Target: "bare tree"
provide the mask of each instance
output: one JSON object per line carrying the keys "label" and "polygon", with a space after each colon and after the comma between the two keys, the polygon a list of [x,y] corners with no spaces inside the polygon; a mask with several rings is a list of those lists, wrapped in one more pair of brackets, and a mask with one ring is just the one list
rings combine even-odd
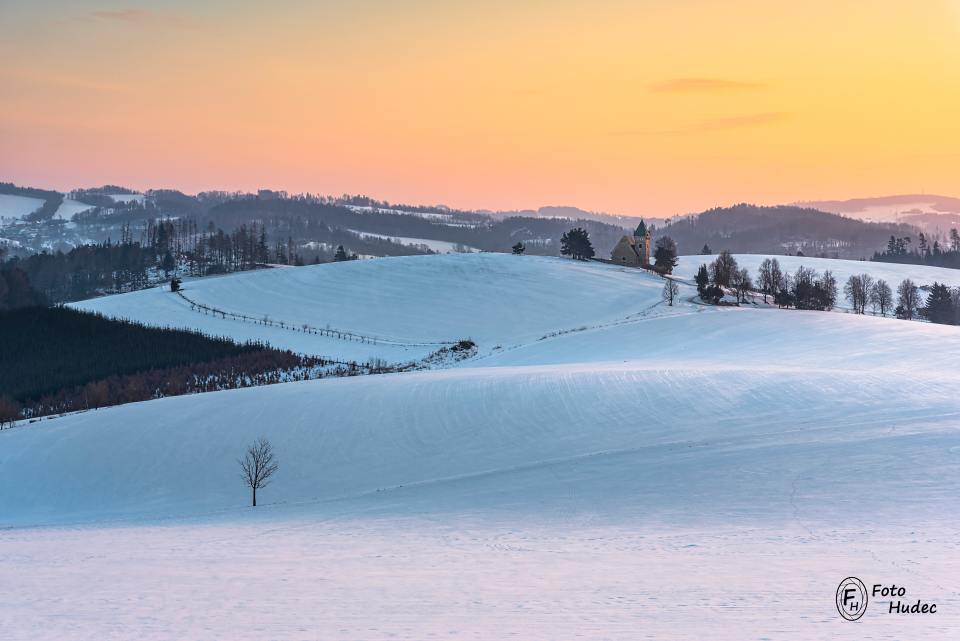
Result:
{"label": "bare tree", "polygon": [[679,293],[679,286],[675,281],[667,277],[662,292],[662,298],[669,306],[673,306],[675,300]]}
{"label": "bare tree", "polygon": [[873,289],[874,281],[873,277],[866,273],[862,273],[859,275],[862,291],[862,297],[860,311],[861,315],[865,313],[866,306],[869,301],[870,294]]}
{"label": "bare tree", "polygon": [[870,298],[873,287],[873,279],[870,275],[863,273],[863,274],[850,276],[844,287],[844,292],[852,307],[855,313],[860,314],[864,314],[866,305]]}
{"label": "bare tree", "polygon": [[874,284],[870,292],[870,302],[874,312],[880,311],[882,316],[886,316],[886,313],[891,309],[893,297],[892,291],[888,283],[882,279],[878,279]]}
{"label": "bare tree", "polygon": [[[777,277],[775,278],[773,270],[775,259],[765,258],[761,263],[758,270],[758,285],[764,298],[764,303],[767,303],[767,296],[776,294]],[[777,265],[777,270],[779,273],[779,265]]]}
{"label": "bare tree", "polygon": [[735,291],[737,298],[737,303],[746,302],[746,295],[753,287],[752,280],[746,267],[733,271],[731,278],[731,284]]}
{"label": "bare tree", "polygon": [[261,437],[248,447],[244,458],[237,460],[242,469],[241,478],[252,491],[252,506],[257,506],[256,497],[257,490],[267,486],[271,478],[278,468],[271,444],[266,439]]}
{"label": "bare tree", "polygon": [[902,319],[911,320],[916,317],[920,306],[920,297],[919,288],[909,279],[904,279],[899,285],[897,290],[898,298],[898,306],[896,310],[897,316]]}
{"label": "bare tree", "polygon": [[820,297],[824,310],[828,311],[832,309],[836,304],[838,292],[837,285],[837,281],[831,270],[825,270],[822,277],[819,282],[821,295]]}
{"label": "bare tree", "polygon": [[859,307],[860,299],[862,294],[859,279],[856,275],[850,275],[844,286],[844,292],[845,296],[850,303],[855,313],[859,313]]}

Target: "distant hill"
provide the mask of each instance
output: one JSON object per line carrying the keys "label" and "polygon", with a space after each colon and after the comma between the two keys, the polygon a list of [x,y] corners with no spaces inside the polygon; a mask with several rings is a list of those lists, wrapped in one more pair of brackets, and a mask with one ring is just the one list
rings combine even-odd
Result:
{"label": "distant hill", "polygon": [[633,229],[642,217],[648,224],[663,225],[671,219],[646,216],[628,215],[619,215],[602,212],[589,211],[573,206],[551,205],[540,207],[536,209],[530,209],[503,211],[480,210],[480,212],[497,218],[520,217],[555,218],[573,220],[591,220],[621,227],[625,229]]}
{"label": "distant hill", "polygon": [[225,229],[231,229],[254,220],[266,221],[269,235],[273,236],[271,228],[283,229],[283,237],[289,234],[296,240],[316,240],[342,243],[351,251],[373,254],[378,248],[358,248],[358,234],[374,234],[426,241],[440,241],[485,251],[506,252],[519,240],[526,244],[528,254],[559,255],[560,237],[573,226],[581,226],[587,229],[599,254],[608,253],[624,232],[622,227],[592,220],[556,218],[537,216],[513,216],[494,218],[471,212],[444,212],[403,210],[397,204],[387,208],[323,203],[302,199],[269,199],[243,198],[228,201],[212,208],[205,214],[206,219]]}
{"label": "distant hill", "polygon": [[810,207],[832,213],[840,214],[872,222],[894,222],[915,225],[929,235],[940,235],[945,237],[951,228],[960,226],[960,198],[931,194],[908,194],[889,196],[840,200],[816,201],[796,203],[800,206]]}
{"label": "distant hill", "polygon": [[[127,237],[143,241],[153,220],[168,217],[203,230],[222,228],[227,235],[242,227],[264,226],[270,248],[284,245],[288,254],[296,253],[306,262],[331,260],[338,245],[359,256],[389,256],[451,251],[508,251],[518,240],[525,243],[528,254],[558,255],[560,235],[576,225],[587,228],[599,257],[606,257],[624,232],[635,227],[638,217],[591,211],[563,204],[514,211],[460,210],[440,205],[408,205],[381,201],[362,195],[328,196],[261,190],[257,193],[202,192],[192,196],[173,189],[158,189],[137,193],[123,186],[112,185],[72,191],[68,201],[60,193],[0,183],[0,193],[34,198],[44,206],[4,227],[10,254],[25,255],[51,248],[63,248]],[[682,253],[698,253],[706,242],[713,250],[728,249],[741,252],[796,253],[843,258],[864,258],[885,247],[891,235],[916,237],[920,230],[943,243],[952,227],[960,227],[960,199],[942,196],[906,195],[770,207],[742,205],[671,218],[643,216],[649,226],[676,239]]]}
{"label": "distant hill", "polygon": [[833,213],[842,213],[846,214],[867,213],[876,208],[892,208],[906,211],[918,205],[924,205],[936,211],[946,213],[960,213],[960,198],[931,194],[906,194],[880,197],[857,198],[844,200],[807,201],[795,203],[799,205],[809,207]]}
{"label": "distant hill", "polygon": [[681,254],[698,253],[705,243],[715,252],[726,249],[734,252],[784,254],[802,251],[804,255],[838,258],[868,258],[875,250],[883,248],[891,235],[902,236],[916,236],[917,228],[903,224],[866,222],[806,207],[794,206],[760,206],[741,204],[731,207],[710,209],[698,215],[677,220],[661,228],[656,235],[669,235],[677,242]]}

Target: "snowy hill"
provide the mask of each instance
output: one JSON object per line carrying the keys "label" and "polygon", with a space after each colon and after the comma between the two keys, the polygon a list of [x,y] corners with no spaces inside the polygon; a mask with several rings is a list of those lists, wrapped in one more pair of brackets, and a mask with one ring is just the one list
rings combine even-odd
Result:
{"label": "snowy hill", "polygon": [[[211,335],[270,342],[274,346],[338,359],[363,361],[375,357],[398,363],[422,357],[443,343],[470,337],[478,343],[482,354],[535,342],[550,335],[686,310],[704,311],[702,307],[665,308],[660,299],[661,280],[634,269],[542,257],[520,257],[489,253],[468,255],[418,256],[336,263],[292,269],[280,268],[186,281],[182,297],[163,287],[73,303],[73,307],[153,325],[195,329]],[[937,281],[960,286],[959,270],[909,265],[775,255],[784,270],[792,272],[802,265],[822,271],[831,269],[841,286],[850,275],[864,273],[887,280],[893,288],[908,276],[921,286]],[[712,262],[716,256],[684,256],[674,273],[689,283],[700,264]],[[735,255],[740,265],[755,275],[764,255]],[[342,337],[303,332],[303,325],[318,329],[330,328],[355,335]],[[227,317],[205,311],[191,302],[227,312]]]}
{"label": "snowy hill", "polygon": [[[0,606],[0,620],[14,621],[20,638],[65,636],[63,619],[48,617],[32,628],[15,616],[50,600],[50,585],[74,620],[112,622],[116,638],[132,627],[148,638],[502,638],[635,638],[639,626],[654,638],[943,638],[960,623],[960,597],[951,579],[960,568],[954,533],[960,504],[960,373],[958,328],[846,314],[698,306],[688,284],[672,309],[659,301],[663,280],[644,271],[557,259],[477,254],[402,258],[264,271],[187,282],[184,293],[204,304],[250,315],[338,327],[396,342],[335,347],[336,340],[200,314],[174,294],[159,289],[83,302],[77,306],[152,322],[276,340],[303,350],[417,350],[402,341],[439,341],[471,336],[482,352],[456,369],[303,382],[158,400],[66,416],[0,432],[0,526],[0,562],[28,580]],[[887,621],[878,613],[844,629],[832,603],[837,581],[848,575],[907,585],[912,598],[938,599],[943,614],[929,621]],[[236,457],[259,435],[271,439],[282,467],[254,511],[237,476]],[[261,605],[210,621],[228,582],[231,602]],[[111,609],[118,595],[133,595],[150,614]],[[88,581],[96,568],[112,568],[102,586]],[[915,267],[883,265],[920,281]],[[705,256],[682,261],[681,271],[693,270]]]}
{"label": "snowy hill", "polygon": [[0,194],[0,224],[9,223],[15,220],[20,219],[39,209],[44,203],[44,199],[10,194]]}
{"label": "snowy hill", "polygon": [[[166,399],[75,415],[4,433],[0,497],[6,525],[242,511],[248,497],[236,483],[234,459],[246,443],[264,433],[274,442],[285,471],[266,494],[267,501],[325,511],[324,501],[345,502],[358,508],[404,512],[412,501],[417,511],[506,509],[549,516],[558,508],[597,511],[611,517],[752,522],[757,519],[790,520],[793,507],[788,499],[800,470],[822,470],[798,486],[802,496],[816,495],[869,469],[871,456],[883,460],[884,478],[874,482],[878,488],[895,486],[912,508],[886,503],[882,493],[814,502],[805,509],[805,519],[818,522],[849,515],[871,521],[934,518],[945,489],[960,490],[960,461],[949,451],[960,444],[960,402],[953,394],[960,377],[918,372],[920,357],[906,358],[898,369],[874,369],[878,359],[847,352],[851,367],[841,367],[835,353],[854,338],[855,327],[828,337],[826,344],[794,361],[785,355],[818,332],[814,327],[773,354],[748,355],[767,335],[738,343],[736,364],[724,364],[715,352],[697,353],[688,345],[677,346],[686,357],[676,362],[661,349],[653,359],[623,345],[642,344],[643,327],[616,335],[626,361],[493,367],[308,382]],[[934,331],[888,346],[886,354],[960,352],[960,336]],[[550,488],[557,472],[587,476],[579,487]],[[554,340],[553,353],[582,351],[582,336]],[[690,494],[670,492],[670,486],[683,476],[705,480]],[[731,337],[741,332],[734,314],[726,314],[717,331]],[[890,324],[876,321],[870,338],[880,343],[891,337]],[[744,494],[741,486],[762,468],[765,486]],[[426,502],[421,491],[400,490],[423,485],[436,503]],[[704,316],[664,319],[662,323],[702,320]],[[99,473],[89,474],[90,460],[99,460]],[[848,462],[853,447],[864,461]],[[36,465],[38,452],[52,464]],[[668,452],[689,450],[677,460]],[[680,505],[689,515],[670,514]],[[509,497],[509,509],[496,497]]]}
{"label": "snowy hill", "polygon": [[[183,294],[191,301],[259,320],[283,321],[290,329],[239,321],[191,310],[189,301],[161,288],[83,301],[71,306],[156,325],[182,327],[244,340],[265,340],[276,346],[331,357],[363,360],[375,355],[395,362],[436,350],[438,343],[472,337],[483,351],[536,340],[549,333],[590,324],[611,322],[659,305],[661,283],[636,270],[550,258],[521,257],[499,254],[471,254],[467,255],[419,256],[336,263],[292,269],[274,269],[186,281]],[[344,340],[297,331],[305,324],[318,328],[332,328],[371,338],[376,344]]]}
{"label": "snowy hill", "polygon": [[[607,452],[640,450],[656,444],[734,437],[770,439],[781,430],[843,431],[841,439],[875,439],[875,425],[869,420],[850,432],[844,417],[856,412],[928,425],[907,430],[940,435],[960,414],[960,402],[945,391],[960,382],[952,364],[960,353],[960,334],[956,328],[868,317],[768,309],[706,307],[683,301],[672,309],[659,301],[662,280],[643,271],[556,259],[482,254],[400,258],[256,272],[190,282],[186,292],[200,300],[258,316],[266,310],[302,322],[324,320],[370,334],[423,341],[470,335],[481,341],[481,354],[457,370],[309,382],[158,401],[66,417],[5,434],[8,456],[0,469],[23,480],[48,471],[32,468],[30,452],[63,453],[56,493],[38,478],[22,487],[0,483],[0,501],[24,522],[149,513],[194,513],[242,506],[246,497],[236,491],[231,449],[265,431],[287,460],[288,477],[275,485],[279,501],[296,502],[359,495],[393,487],[516,468]],[[91,300],[81,306],[146,320],[180,323],[215,333],[237,328],[273,339],[286,330],[201,315],[175,294],[159,289]],[[82,478],[89,458],[75,452],[108,441],[118,453],[107,476]],[[287,331],[300,348],[389,350],[400,347],[355,343]],[[182,466],[194,470],[165,480],[166,470]],[[391,313],[369,313],[378,304]],[[12,455],[22,443],[24,459]],[[700,398],[715,400],[700,408]]]}
{"label": "snowy hill", "polygon": [[54,214],[54,219],[70,220],[75,214],[90,210],[93,206],[66,197]]}

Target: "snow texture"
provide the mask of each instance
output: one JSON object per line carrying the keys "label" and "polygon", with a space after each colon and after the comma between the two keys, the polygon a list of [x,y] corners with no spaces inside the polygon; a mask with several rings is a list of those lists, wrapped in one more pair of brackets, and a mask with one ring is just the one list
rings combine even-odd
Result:
{"label": "snow texture", "polygon": [[[661,279],[640,270],[546,258],[475,254],[399,258],[250,273],[188,282],[186,291],[209,305],[410,340],[477,339],[481,354],[453,369],[294,383],[158,400],[60,417],[0,432],[0,612],[0,630],[12,639],[500,639],[945,639],[960,629],[956,522],[960,498],[960,333],[956,328],[864,316],[758,308],[715,308],[696,304],[687,284],[674,308],[660,302]],[[214,332],[262,327],[199,315],[171,293],[159,289],[84,302],[81,307]],[[871,583],[905,585],[908,598],[938,602],[936,616],[894,617],[876,600],[858,623],[841,620],[833,604],[837,584],[851,574]],[[281,469],[253,510],[237,475],[236,457],[261,434],[274,443]]]}

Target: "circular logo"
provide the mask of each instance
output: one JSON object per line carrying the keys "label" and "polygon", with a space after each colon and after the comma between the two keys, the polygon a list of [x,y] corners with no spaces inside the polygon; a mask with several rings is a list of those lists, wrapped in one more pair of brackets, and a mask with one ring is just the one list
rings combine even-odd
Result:
{"label": "circular logo", "polygon": [[862,617],[866,610],[868,602],[868,596],[866,588],[862,581],[855,577],[846,577],[840,584],[837,590],[836,597],[836,604],[838,611],[843,618],[850,621],[855,621]]}

